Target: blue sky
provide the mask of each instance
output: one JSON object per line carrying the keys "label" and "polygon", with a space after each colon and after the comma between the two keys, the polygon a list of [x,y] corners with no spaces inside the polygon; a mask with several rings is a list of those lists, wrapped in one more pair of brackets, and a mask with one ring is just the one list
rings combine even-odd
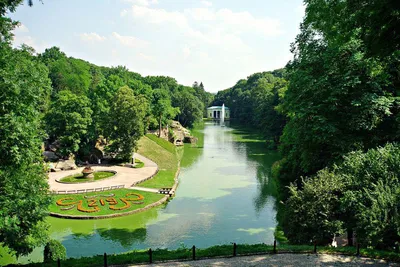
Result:
{"label": "blue sky", "polygon": [[25,43],[35,48],[37,52],[43,52],[46,47],[57,46],[69,56],[80,58],[99,65],[110,66],[124,65],[130,69],[143,75],[165,75],[173,77],[181,84],[192,85],[194,81],[202,81],[207,91],[216,92],[232,86],[239,80],[256,72],[272,70],[283,67],[292,57],[289,48],[299,30],[299,25],[304,14],[304,8],[301,0],[168,0],[43,0],[43,4],[34,0],[34,6],[30,8],[25,4],[19,7],[11,17],[21,22],[21,26],[15,31],[14,46]]}

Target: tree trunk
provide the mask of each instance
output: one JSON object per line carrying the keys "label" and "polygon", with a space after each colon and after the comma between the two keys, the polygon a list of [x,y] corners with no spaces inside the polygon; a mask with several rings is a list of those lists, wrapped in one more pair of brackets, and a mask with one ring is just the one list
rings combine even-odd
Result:
{"label": "tree trunk", "polygon": [[159,133],[158,137],[161,138],[162,123],[162,115],[160,115],[159,120]]}

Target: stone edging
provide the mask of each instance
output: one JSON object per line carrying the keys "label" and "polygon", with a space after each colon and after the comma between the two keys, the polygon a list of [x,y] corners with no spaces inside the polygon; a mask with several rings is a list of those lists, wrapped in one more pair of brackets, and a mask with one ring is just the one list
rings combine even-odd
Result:
{"label": "stone edging", "polygon": [[134,186],[145,181],[152,179],[159,171],[158,165],[157,164],[157,168],[155,172],[155,173],[150,176],[139,181],[134,182],[130,187]]}
{"label": "stone edging", "polygon": [[[65,184],[82,184],[98,182],[99,180],[88,181],[82,182],[64,182],[60,180],[63,179],[67,177],[75,175],[76,174],[70,174],[72,175],[65,176],[54,180],[58,183]],[[109,172],[114,173],[114,175],[100,180],[100,181],[105,180],[116,178],[118,174],[118,172],[114,170],[97,170],[93,173],[98,172]],[[77,174],[80,172],[76,173]]]}

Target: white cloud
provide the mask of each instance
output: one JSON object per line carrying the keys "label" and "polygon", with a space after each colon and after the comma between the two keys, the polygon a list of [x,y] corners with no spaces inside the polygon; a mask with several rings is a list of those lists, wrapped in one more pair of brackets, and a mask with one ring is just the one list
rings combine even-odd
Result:
{"label": "white cloud", "polygon": [[184,56],[184,59],[186,59],[190,56],[191,52],[191,49],[190,48],[186,46],[187,47],[184,47],[182,51]]}
{"label": "white cloud", "polygon": [[[149,23],[158,24],[171,23],[186,31],[190,35],[194,35],[199,36],[207,34],[198,30],[189,25],[192,20],[196,24],[202,24],[202,26],[212,29],[217,28],[224,32],[228,32],[236,34],[249,33],[261,34],[264,36],[275,36],[281,34],[281,28],[280,21],[276,19],[266,18],[257,18],[248,12],[235,12],[229,9],[212,10],[207,8],[198,8],[186,9],[182,12],[178,11],[169,11],[162,9],[151,8],[144,6],[133,5],[131,12],[132,17]],[[208,22],[208,25],[204,23],[198,23],[198,21],[204,22]]]}
{"label": "white cloud", "polygon": [[201,4],[202,4],[207,7],[211,7],[212,6],[212,2],[203,0],[202,2],[201,0]]}
{"label": "white cloud", "polygon": [[180,12],[176,11],[169,12],[164,9],[156,9],[150,8],[143,6],[134,5],[132,8],[132,14],[134,18],[140,19],[144,20],[149,23],[159,24],[164,23],[173,23],[177,25],[186,25],[187,23],[185,15]]}
{"label": "white cloud", "polygon": [[90,33],[84,33],[80,34],[80,37],[82,41],[93,42],[101,42],[107,39],[105,37],[93,32]]}
{"label": "white cloud", "polygon": [[113,32],[112,35],[115,39],[119,41],[122,45],[134,48],[140,48],[145,47],[149,45],[149,42],[137,38],[132,36],[127,36],[121,35],[115,32]]}
{"label": "white cloud", "polygon": [[148,6],[156,4],[158,4],[158,0],[124,0],[124,2],[127,2],[142,6]]}
{"label": "white cloud", "polygon": [[153,57],[143,53],[138,53],[138,56],[143,59],[149,61],[154,61],[154,58]]}

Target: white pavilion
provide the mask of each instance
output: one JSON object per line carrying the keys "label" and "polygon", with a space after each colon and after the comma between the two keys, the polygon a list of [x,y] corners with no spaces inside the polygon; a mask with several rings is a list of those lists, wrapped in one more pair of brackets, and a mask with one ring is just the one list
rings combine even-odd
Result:
{"label": "white pavilion", "polygon": [[207,108],[207,118],[216,119],[221,119],[221,118],[225,119],[225,120],[230,118],[230,112],[229,108],[224,106],[224,104],[221,106],[212,106]]}

